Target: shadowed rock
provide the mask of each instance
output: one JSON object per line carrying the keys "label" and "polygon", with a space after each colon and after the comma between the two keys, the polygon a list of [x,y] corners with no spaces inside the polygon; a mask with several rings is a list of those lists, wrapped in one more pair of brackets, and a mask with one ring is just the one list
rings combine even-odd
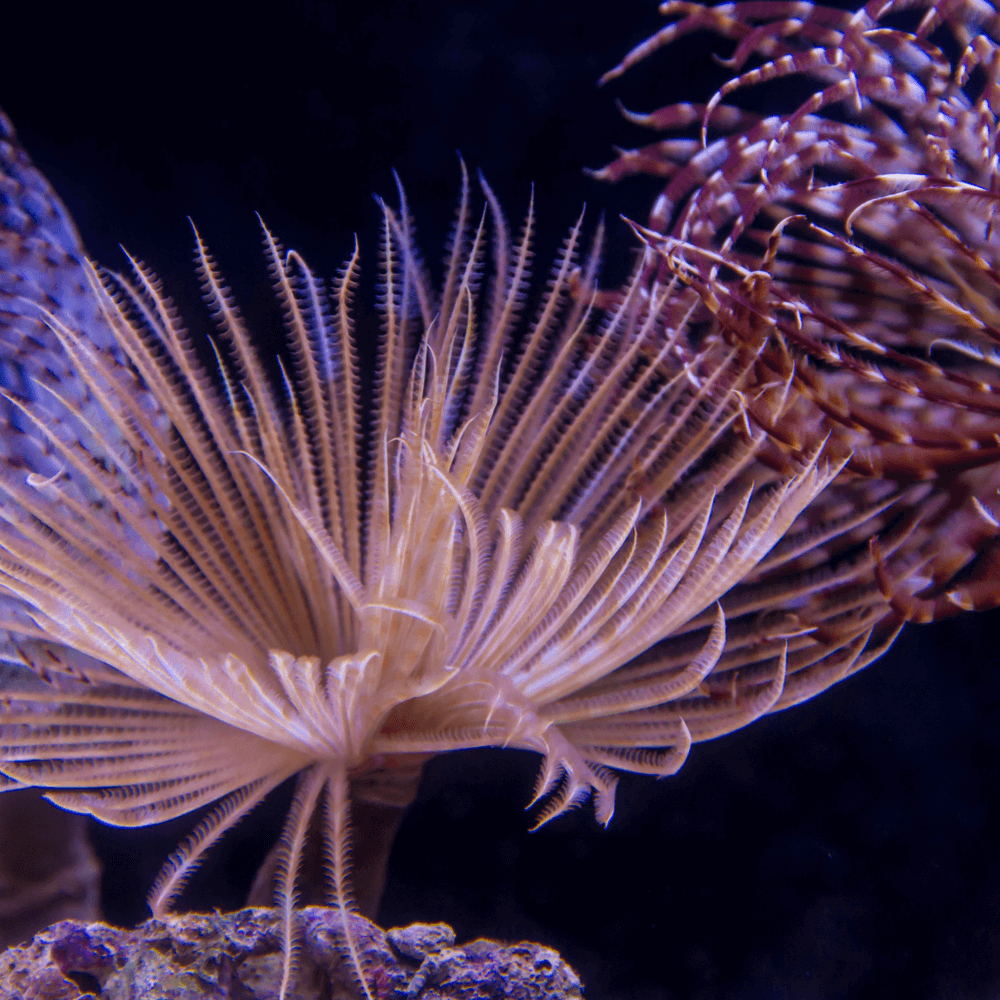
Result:
{"label": "shadowed rock", "polygon": [[[270,1000],[277,998],[282,978],[282,943],[280,917],[276,909],[250,908],[230,914],[188,914],[163,920],[152,919],[133,930],[66,920],[38,934],[30,944],[0,953],[0,1000],[77,1000],[89,996],[105,1000]],[[553,949],[533,943],[510,944],[481,939],[455,948],[453,931],[445,924],[416,925],[384,931],[362,917],[351,914],[351,929],[360,949],[368,983],[377,998],[515,1000],[583,1000],[580,979]],[[298,964],[291,993],[298,1000],[338,1000],[359,995],[355,974],[344,953],[341,911],[323,907],[308,907],[298,912]]]}

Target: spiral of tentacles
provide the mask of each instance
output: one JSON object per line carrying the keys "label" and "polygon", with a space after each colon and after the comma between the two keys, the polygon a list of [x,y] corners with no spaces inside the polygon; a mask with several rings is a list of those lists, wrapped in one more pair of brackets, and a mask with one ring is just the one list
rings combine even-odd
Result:
{"label": "spiral of tentacles", "polygon": [[[832,487],[811,505],[776,552],[724,600],[730,636],[715,677],[773,654],[768,633],[789,638],[789,671],[811,693],[857,667],[848,654],[862,638],[882,649],[903,619],[923,620],[1000,603],[997,489],[1000,484],[1000,326],[995,302],[1000,274],[996,210],[1000,20],[991,4],[974,1],[943,4],[873,3],[855,12],[810,5],[664,3],[660,10],[670,21],[604,77],[607,82],[685,36],[707,30],[735,43],[727,60],[735,76],[703,104],[678,104],[627,117],[638,124],[675,135],[621,154],[596,176],[615,181],[639,172],[667,178],[647,224],[636,227],[645,242],[647,281],[677,279],[699,298],[698,341],[755,344],[760,355],[747,408],[769,432],[755,460],[774,469],[821,438],[849,462]],[[789,79],[816,81],[813,96],[782,113],[765,116],[743,106],[743,88],[774,83],[776,101]],[[774,384],[789,384],[792,398],[778,423],[756,410],[755,394]]]}

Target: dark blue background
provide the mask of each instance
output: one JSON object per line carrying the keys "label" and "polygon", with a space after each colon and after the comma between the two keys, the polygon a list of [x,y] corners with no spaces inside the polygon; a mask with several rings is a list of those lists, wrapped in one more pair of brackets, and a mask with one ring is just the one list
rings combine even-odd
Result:
{"label": "dark blue background", "polygon": [[[695,750],[680,775],[662,782],[625,778],[610,830],[599,830],[588,807],[529,837],[524,813],[538,761],[516,752],[477,752],[435,761],[396,844],[381,917],[384,924],[439,919],[453,923],[460,936],[530,937],[555,945],[579,968],[597,1000],[860,997],[985,998],[1000,996],[1000,729],[999,616],[994,613],[907,632],[886,659],[815,701]],[[245,5],[48,5],[4,12],[0,98],[27,147],[69,205],[93,256],[119,267],[119,241],[161,273],[195,327],[207,329],[190,264],[189,214],[199,223],[254,326],[278,338],[253,210],[321,272],[331,275],[359,233],[367,279],[362,336],[374,337],[373,288],[379,215],[371,193],[394,196],[393,167],[405,184],[429,263],[438,264],[458,187],[456,150],[487,175],[516,225],[535,182],[541,269],[586,200],[589,216],[644,215],[656,185],[639,181],[611,189],[589,181],[580,168],[604,164],[613,145],[641,141],[614,109],[615,96],[641,111],[680,98],[704,99],[725,75],[707,56],[725,44],[708,38],[685,42],[627,80],[599,92],[595,79],[660,23],[652,3],[557,3],[384,3],[375,8],[329,3],[284,3],[254,13]],[[138,920],[157,869],[190,822],[146,831],[93,830],[107,869],[105,904],[111,920]],[[233,833],[194,883],[191,902],[235,908],[280,821],[280,801]],[[631,251],[623,225],[613,225],[607,281],[626,272]]]}

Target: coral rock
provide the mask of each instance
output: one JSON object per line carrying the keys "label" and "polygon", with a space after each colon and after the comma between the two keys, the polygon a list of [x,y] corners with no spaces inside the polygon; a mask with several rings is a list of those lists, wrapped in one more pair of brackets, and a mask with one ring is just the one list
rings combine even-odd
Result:
{"label": "coral rock", "polygon": [[[29,944],[0,953],[0,1000],[141,1000],[272,1000],[278,996],[282,972],[282,948],[279,913],[273,909],[251,908],[229,914],[191,914],[149,921],[132,930],[66,920],[38,934]],[[360,916],[351,915],[352,933],[360,949],[368,983],[379,1000],[392,998],[510,1000],[582,1000],[581,980],[554,950],[534,943],[504,944],[483,939],[456,948],[452,931],[445,925],[417,925],[385,932]],[[347,1000],[360,994],[352,968],[343,953],[342,916],[340,910],[309,906],[298,914],[299,961],[293,996],[298,1000]]]}

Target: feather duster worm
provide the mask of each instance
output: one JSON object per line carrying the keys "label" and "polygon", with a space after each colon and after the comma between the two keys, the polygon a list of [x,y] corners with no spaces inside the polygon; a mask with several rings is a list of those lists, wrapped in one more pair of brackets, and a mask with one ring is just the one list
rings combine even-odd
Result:
{"label": "feather duster worm", "polygon": [[[767,629],[790,635],[787,705],[844,676],[845,652],[859,641],[884,643],[904,620],[926,620],[1000,603],[1000,532],[995,501],[1000,479],[1000,329],[995,302],[1000,273],[996,226],[997,16],[991,5],[975,2],[940,5],[873,3],[855,13],[809,5],[737,3],[714,8],[677,2],[660,7],[671,22],[605,76],[610,80],[681,37],[708,29],[736,43],[725,64],[737,74],[704,104],[673,105],[629,119],[656,130],[695,129],[698,138],[669,138],[622,154],[596,175],[608,181],[643,172],[668,178],[645,229],[647,281],[678,277],[699,298],[705,338],[759,344],[758,383],[790,380],[796,398],[777,426],[758,413],[770,436],[755,461],[776,468],[823,436],[848,463],[831,488],[816,500],[777,551],[723,601],[730,624],[729,643],[714,676],[768,655]],[[794,78],[816,82],[816,93],[786,113],[765,116],[732,104],[744,88]],[[911,19],[911,31],[896,27],[900,14]]]}
{"label": "feather duster worm", "polygon": [[[332,902],[348,908],[348,783],[357,797],[388,795],[410,760],[462,746],[514,746],[542,753],[539,824],[592,794],[600,821],[611,819],[616,769],[668,775],[682,764],[692,739],[735,728],[771,709],[784,690],[784,657],[703,723],[696,693],[725,645],[725,617],[717,609],[705,644],[682,665],[650,651],[746,576],[839,470],[812,450],[794,473],[747,480],[742,474],[765,434],[746,420],[741,390],[756,356],[741,344],[679,349],[687,334],[687,308],[668,287],[640,296],[638,279],[604,317],[591,307],[594,254],[576,268],[582,223],[571,230],[534,318],[523,322],[533,210],[514,242],[487,187],[488,211],[475,218],[465,183],[443,289],[431,291],[413,247],[408,212],[385,209],[378,374],[371,421],[362,418],[350,304],[358,267],[357,250],[329,289],[265,231],[265,249],[289,332],[292,366],[273,387],[212,258],[198,239],[196,264],[221,337],[215,385],[154,275],[136,261],[132,281],[86,269],[109,348],[51,312],[41,317],[80,379],[87,406],[53,384],[38,390],[65,418],[54,422],[43,404],[5,394],[57,469],[5,477],[1,572],[18,653],[48,684],[15,678],[4,686],[3,773],[10,786],[41,786],[57,804],[124,826],[158,822],[219,798],[221,803],[169,863],[150,896],[154,913],[164,912],[205,850],[287,776],[302,774],[286,827],[277,888],[287,938],[285,990],[291,981],[295,882],[309,821],[323,799]],[[482,277],[491,227],[491,281]],[[362,966],[348,933],[348,946],[366,992]]]}

